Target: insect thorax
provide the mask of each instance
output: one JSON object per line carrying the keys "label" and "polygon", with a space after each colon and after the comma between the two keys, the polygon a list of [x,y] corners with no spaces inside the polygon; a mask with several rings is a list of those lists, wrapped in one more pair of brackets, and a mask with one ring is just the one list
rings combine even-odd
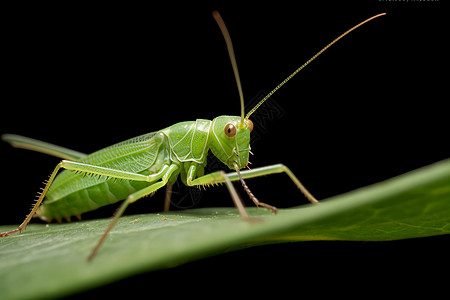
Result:
{"label": "insect thorax", "polygon": [[161,131],[161,132],[165,134],[168,139],[170,150],[171,161],[183,163],[188,162],[195,162],[202,165],[206,163],[206,159],[209,148],[209,134],[212,121],[202,119],[198,119],[195,121],[188,121],[175,124]]}

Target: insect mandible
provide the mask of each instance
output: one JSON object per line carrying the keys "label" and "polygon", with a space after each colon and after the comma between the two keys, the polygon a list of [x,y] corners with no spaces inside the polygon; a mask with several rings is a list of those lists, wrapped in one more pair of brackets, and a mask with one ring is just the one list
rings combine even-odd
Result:
{"label": "insect mandible", "polygon": [[[249,118],[269,97],[307,65],[340,39],[355,29],[373,19],[386,14],[378,14],[356,25],[339,36],[308,60],[277,86],[252,109],[245,115],[243,95],[231,39],[224,22],[218,12],[214,11],[213,16],[217,22],[225,39],[240,96],[241,116],[220,116],[212,120],[198,119],[194,121],[181,122],[161,130],[136,137],[100,150],[88,155],[68,149],[17,135],[6,134],[1,137],[13,146],[45,153],[64,159],[54,169],[32,209],[17,229],[0,233],[1,238],[24,230],[32,217],[36,216],[46,221],[69,219],[73,216],[80,218],[81,214],[118,201],[125,200],[114,215],[112,220],[88,258],[92,260],[108,234],[129,204],[149,195],[166,186],[164,209],[168,211],[172,187],[179,175],[186,186],[200,186],[221,183],[226,185],[233,201],[243,219],[250,219],[231,181],[240,181],[244,189],[256,206],[261,206],[277,213],[276,208],[257,199],[246,185],[244,179],[285,172],[311,203],[319,203],[288,167],[282,164],[278,164],[241,171],[248,165],[251,152],[250,137],[254,125]],[[228,173],[221,171],[204,175],[207,155],[209,151],[234,172]]]}

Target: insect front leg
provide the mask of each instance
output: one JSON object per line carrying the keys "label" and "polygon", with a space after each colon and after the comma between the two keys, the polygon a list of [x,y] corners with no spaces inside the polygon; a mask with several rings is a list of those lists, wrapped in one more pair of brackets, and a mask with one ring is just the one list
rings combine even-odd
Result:
{"label": "insect front leg", "polygon": [[[286,173],[294,183],[305,196],[311,203],[315,204],[320,203],[304,186],[300,181],[288,167],[282,164],[276,164],[244,171],[240,173],[243,179],[247,179],[279,173]],[[198,185],[211,184],[220,183],[224,183],[223,175],[222,177],[219,172],[215,172],[196,179],[195,182]],[[237,181],[241,179],[237,173],[233,172],[234,173],[226,173],[227,178],[232,181]]]}
{"label": "insect front leg", "polygon": [[[257,177],[269,175],[279,173],[286,173],[294,183],[304,195],[311,203],[315,204],[320,203],[304,186],[300,181],[288,167],[283,164],[274,164],[276,165],[271,165],[254,169],[242,171],[241,174],[244,179]],[[238,174],[230,174],[231,180],[239,180]]]}
{"label": "insect front leg", "polygon": [[196,179],[195,179],[197,172],[197,168],[195,164],[192,164],[188,171],[187,178],[186,182],[188,186],[204,185],[213,184],[218,182],[225,183],[228,189],[234,203],[239,212],[244,219],[250,219],[243,205],[241,200],[234,187],[228,175],[224,171],[216,172],[202,176]]}

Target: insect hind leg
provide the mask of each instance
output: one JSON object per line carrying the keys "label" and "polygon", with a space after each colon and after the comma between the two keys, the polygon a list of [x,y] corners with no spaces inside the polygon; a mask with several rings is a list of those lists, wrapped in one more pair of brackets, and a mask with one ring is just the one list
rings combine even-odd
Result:
{"label": "insect hind leg", "polygon": [[17,232],[22,232],[26,227],[30,221],[31,219],[35,214],[46,195],[51,185],[59,170],[59,169],[63,167],[62,162],[60,162],[51,174],[42,192],[36,202],[32,208],[31,212],[27,215],[25,219],[18,227],[19,228],[9,231],[0,233],[0,237],[5,237]]}
{"label": "insect hind leg", "polygon": [[179,168],[179,166],[175,164],[171,164],[167,169],[166,173],[162,177],[160,181],[154,183],[147,187],[137,191],[134,193],[129,195],[127,199],[121,205],[114,215],[110,223],[104,232],[102,236],[88,257],[88,261],[92,260],[96,254],[106,238],[108,234],[122,215],[128,206],[130,204],[144,197],[153,193],[164,186],[168,183],[169,179]]}
{"label": "insect hind leg", "polygon": [[26,227],[39,208],[56,176],[58,172],[61,168],[94,175],[106,176],[113,178],[137,181],[143,181],[152,182],[157,180],[167,173],[169,166],[164,166],[160,172],[146,176],[141,174],[106,168],[73,161],[62,160],[55,168],[36,202],[31,211],[26,217],[24,221],[16,229],[9,231],[0,233],[0,237],[5,237],[18,232],[22,232]]}

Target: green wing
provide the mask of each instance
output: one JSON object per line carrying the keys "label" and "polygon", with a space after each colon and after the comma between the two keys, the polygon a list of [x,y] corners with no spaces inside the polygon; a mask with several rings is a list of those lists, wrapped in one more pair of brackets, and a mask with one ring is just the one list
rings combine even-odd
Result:
{"label": "green wing", "polygon": [[[2,135],[2,139],[17,148],[21,148],[35,151],[47,154],[64,159],[81,162],[98,166],[135,173],[138,173],[148,169],[154,164],[158,156],[158,150],[164,138],[155,132],[152,132],[118,143],[95,152],[89,155],[45,142],[17,135],[9,134]],[[64,170],[55,179],[47,195],[48,198],[57,199],[76,191],[87,188],[105,181],[107,177],[93,177]]]}
{"label": "green wing", "polygon": [[136,173],[140,172],[151,167],[156,159],[158,153],[158,149],[162,142],[162,138],[156,138],[156,132],[152,132],[118,143],[95,152],[79,160],[79,162],[119,170]]}
{"label": "green wing", "polygon": [[[155,162],[158,157],[158,151],[164,139],[161,135],[157,135],[156,132],[139,136],[102,149],[86,156],[78,161],[84,163],[112,169],[125,171],[135,173],[139,173],[150,168]],[[85,174],[76,173],[68,170],[64,170],[56,177],[46,196],[47,199],[59,199],[74,192],[86,189],[106,181],[109,178],[102,176],[85,176]],[[120,186],[120,181],[118,181],[116,186]]]}
{"label": "green wing", "polygon": [[43,153],[64,159],[75,161],[79,160],[86,157],[87,155],[83,153],[52,144],[34,139],[18,135],[12,134],[5,134],[1,137],[3,141],[10,143],[13,147],[25,149],[39,152]]}
{"label": "green wing", "polygon": [[157,132],[151,132],[113,145],[88,155],[80,152],[38,140],[14,134],[5,134],[1,136],[2,140],[9,143],[14,147],[35,151],[54,156],[60,158],[120,170],[131,172],[139,172],[151,166],[154,161],[156,151],[151,151],[155,144],[161,144],[152,139]]}

